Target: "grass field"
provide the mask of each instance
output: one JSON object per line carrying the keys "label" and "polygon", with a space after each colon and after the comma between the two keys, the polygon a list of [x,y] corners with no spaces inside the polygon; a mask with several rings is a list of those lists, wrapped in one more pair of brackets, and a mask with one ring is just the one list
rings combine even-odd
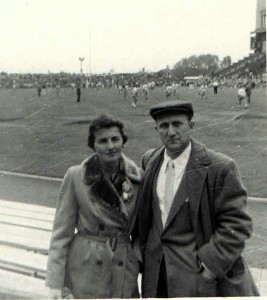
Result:
{"label": "grass field", "polygon": [[[36,89],[6,90],[1,88],[0,93],[1,108],[0,115],[1,134],[0,139],[0,170],[4,170],[49,176],[62,177],[69,166],[80,163],[90,152],[87,143],[88,124],[93,117],[101,113],[111,113],[124,121],[129,139],[125,146],[125,153],[131,157],[139,164],[142,154],[149,148],[160,145],[159,139],[154,129],[154,124],[148,113],[150,105],[165,99],[163,88],[157,88],[149,94],[149,100],[145,102],[141,90],[139,94],[139,102],[136,109],[131,108],[131,96],[126,102],[116,89],[105,89],[97,91],[94,89],[82,90],[81,104],[76,103],[76,97],[73,89],[62,89],[59,98],[54,90],[49,91],[46,96],[38,97]],[[191,99],[195,109],[195,128],[193,136],[208,146],[229,155],[237,161],[243,181],[250,196],[267,196],[266,158],[267,154],[267,113],[266,90],[262,88],[253,90],[251,107],[247,110],[238,107],[237,90],[228,88],[220,89],[217,95],[213,95],[212,90],[209,91],[209,103],[200,102],[197,89],[179,88],[179,99]]]}

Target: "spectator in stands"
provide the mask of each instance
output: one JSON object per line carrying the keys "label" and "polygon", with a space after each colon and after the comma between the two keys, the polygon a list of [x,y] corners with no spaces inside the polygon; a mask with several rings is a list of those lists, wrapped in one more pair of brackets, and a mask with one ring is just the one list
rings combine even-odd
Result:
{"label": "spectator in stands", "polygon": [[[80,165],[72,167],[67,171],[60,188],[49,252],[46,285],[50,288],[49,299],[62,299],[63,296],[79,298],[138,298],[139,294],[137,280],[141,258],[141,252],[133,230],[137,214],[137,194],[142,178],[142,170],[131,160],[122,153],[123,147],[127,140],[122,122],[107,115],[100,115],[92,121],[89,128],[88,145],[94,152],[90,157],[83,161]],[[63,295],[62,290],[64,286],[68,295]]]}

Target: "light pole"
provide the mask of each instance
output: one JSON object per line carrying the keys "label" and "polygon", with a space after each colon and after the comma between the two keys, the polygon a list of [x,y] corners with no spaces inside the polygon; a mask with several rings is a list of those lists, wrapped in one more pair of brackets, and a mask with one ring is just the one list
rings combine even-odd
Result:
{"label": "light pole", "polygon": [[84,58],[83,57],[79,57],[80,65],[81,76],[82,74],[83,76],[82,62],[83,64]]}

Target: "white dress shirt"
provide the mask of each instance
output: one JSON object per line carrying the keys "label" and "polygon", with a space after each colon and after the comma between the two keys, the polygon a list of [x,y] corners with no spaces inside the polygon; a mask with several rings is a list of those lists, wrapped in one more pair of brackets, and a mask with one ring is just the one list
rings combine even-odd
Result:
{"label": "white dress shirt", "polygon": [[188,162],[191,151],[191,142],[190,142],[186,149],[180,154],[177,158],[172,160],[171,158],[167,153],[166,148],[164,154],[164,158],[160,169],[157,181],[157,185],[156,189],[159,200],[159,205],[162,216],[163,215],[165,211],[165,207],[164,198],[165,190],[166,172],[168,163],[171,159],[173,162],[175,167],[175,176],[173,188],[174,188],[173,193],[175,195],[180,185],[182,177],[185,171],[186,166]]}

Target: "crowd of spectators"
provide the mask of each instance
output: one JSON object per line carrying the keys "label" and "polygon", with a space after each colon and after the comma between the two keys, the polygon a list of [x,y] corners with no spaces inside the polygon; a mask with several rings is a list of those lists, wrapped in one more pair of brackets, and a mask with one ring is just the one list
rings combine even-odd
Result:
{"label": "crowd of spectators", "polygon": [[117,87],[124,85],[131,87],[139,87],[146,83],[151,82],[155,82],[155,85],[160,86],[167,84],[169,84],[170,78],[165,77],[158,74],[139,73],[131,74],[110,74],[92,75],[78,74],[64,73],[32,74],[33,73],[23,74],[18,73],[16,74],[10,74],[3,72],[0,75],[0,88],[38,88],[38,86],[49,88],[50,87],[52,88],[60,85],[61,88],[77,86],[78,85],[85,88],[96,87],[94,88],[113,87]]}
{"label": "crowd of spectators", "polygon": [[10,74],[2,72],[0,75],[0,88],[54,88],[58,87],[63,88],[70,87],[74,88],[78,86],[85,88],[97,88],[95,89],[115,87],[119,89],[126,85],[128,88],[141,87],[146,84],[151,89],[158,86],[165,87],[174,84],[178,84],[181,86],[198,87],[204,83],[208,86],[212,86],[214,80],[217,80],[220,87],[236,87],[241,83],[251,82],[255,87],[263,85],[266,85],[266,78],[259,75],[241,77],[233,76],[231,78],[219,77],[216,78],[208,77],[203,78],[194,82],[189,82],[182,79],[178,79],[173,76],[161,72],[153,73],[141,73],[143,72],[132,74],[127,73],[125,74],[116,74],[86,75],[66,73],[30,74],[32,73],[24,74]]}

